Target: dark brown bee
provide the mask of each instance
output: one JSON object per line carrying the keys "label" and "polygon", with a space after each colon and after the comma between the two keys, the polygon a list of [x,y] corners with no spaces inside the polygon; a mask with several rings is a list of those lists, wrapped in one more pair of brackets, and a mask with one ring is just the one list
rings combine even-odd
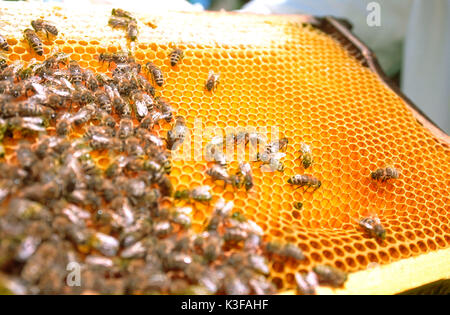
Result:
{"label": "dark brown bee", "polygon": [[164,82],[163,75],[162,71],[157,66],[150,62],[149,61],[146,65],[146,68],[150,75],[154,83],[161,87],[162,86]]}
{"label": "dark brown bee", "polygon": [[92,118],[96,111],[96,109],[95,104],[87,104],[87,105],[81,108],[71,119],[71,121],[77,125],[80,125],[86,123]]}
{"label": "dark brown bee", "polygon": [[113,79],[104,73],[98,73],[96,76],[97,81],[99,84],[101,86],[113,84]]}
{"label": "dark brown bee", "polygon": [[137,38],[138,34],[138,30],[136,21],[131,21],[128,23],[127,30],[127,36],[131,41],[135,41]]}
{"label": "dark brown bee", "polygon": [[16,116],[39,116],[52,117],[54,116],[54,112],[51,108],[33,103],[29,101],[25,101],[18,103],[7,103],[0,105],[0,116],[6,118]]}
{"label": "dark brown bee", "polygon": [[171,66],[175,66],[182,60],[184,56],[184,52],[180,48],[176,48],[170,53],[169,58],[170,56],[170,62]]}
{"label": "dark brown bee", "polygon": [[186,126],[184,118],[180,116],[179,116],[177,117],[176,118],[176,122],[172,130],[168,131],[167,136],[167,147],[169,150],[173,150],[177,148],[179,145],[183,143],[187,133],[188,129]]}
{"label": "dark brown bee", "polygon": [[122,118],[119,124],[118,137],[121,139],[125,139],[129,137],[133,134],[133,123],[131,119],[127,118]]}
{"label": "dark brown bee", "polygon": [[209,73],[208,77],[205,84],[205,88],[210,92],[215,90],[218,86],[220,82],[220,74],[216,74],[211,70]]}
{"label": "dark brown bee", "polygon": [[243,183],[247,191],[251,189],[254,186],[252,173],[250,164],[246,162],[242,162],[239,166],[239,172],[243,177],[244,178]]}
{"label": "dark brown bee", "polygon": [[99,84],[94,74],[91,70],[87,70],[83,73],[83,77],[86,84],[86,87],[92,91],[96,91],[98,89],[99,85]]}
{"label": "dark brown bee", "polygon": [[0,48],[5,51],[9,51],[9,46],[7,42],[6,38],[1,35],[0,36]]}
{"label": "dark brown bee", "polygon": [[154,102],[153,98],[149,95],[142,92],[138,90],[134,90],[131,96],[131,98],[134,102],[134,106],[136,118],[140,120],[144,118],[148,113],[152,111],[154,106]]}
{"label": "dark brown bee", "polygon": [[153,86],[148,82],[146,78],[139,74],[140,75],[135,76],[138,88],[142,90],[153,97],[155,97],[155,90]]}
{"label": "dark brown bee", "polygon": [[397,179],[399,176],[399,172],[396,168],[389,166],[385,168],[383,168],[377,169],[377,170],[371,173],[371,178],[378,181],[385,182],[391,179]]}
{"label": "dark brown bee", "polygon": [[97,111],[96,115],[96,119],[99,120],[101,125],[106,126],[110,128],[114,128],[116,126],[116,122],[114,118],[109,113],[104,110],[101,109]]}
{"label": "dark brown bee", "polygon": [[123,99],[117,89],[114,86],[113,88],[107,85],[106,84],[105,89],[105,90],[109,97],[112,102],[112,105],[116,112],[122,117],[130,117],[131,115],[131,109],[129,103]]}
{"label": "dark brown bee", "polygon": [[209,202],[212,198],[212,196],[210,192],[210,187],[208,186],[201,186],[197,187],[192,190],[186,190],[176,191],[173,198],[178,199],[187,200],[192,199],[196,201],[203,202]]}
{"label": "dark brown bee", "polygon": [[173,118],[173,109],[169,103],[165,100],[162,98],[159,97],[157,98],[158,108],[163,116],[161,118],[167,120],[165,121],[170,122]]}
{"label": "dark brown bee", "polygon": [[26,29],[24,32],[24,35],[25,39],[33,50],[40,56],[42,56],[44,52],[43,50],[43,46],[41,41],[34,30],[30,29]]}
{"label": "dark brown bee", "polygon": [[29,92],[34,90],[33,87],[32,82],[30,81],[21,81],[12,85],[9,89],[8,93],[12,96],[18,98],[16,97],[26,96]]}
{"label": "dark brown bee", "polygon": [[311,175],[304,174],[302,175],[296,175],[292,177],[288,180],[288,183],[292,185],[296,185],[301,187],[306,186],[307,188],[312,187],[316,189],[317,189],[321,187],[321,181],[319,180],[315,177]]}
{"label": "dark brown bee", "polygon": [[67,65],[69,60],[68,59],[69,55],[65,53],[61,52],[55,52],[53,55],[46,59],[43,63],[43,68],[58,68],[59,65]]}
{"label": "dark brown bee", "polygon": [[58,136],[65,136],[70,132],[71,126],[71,122],[67,114],[65,115],[64,115],[59,119],[58,120],[56,124],[56,132]]}
{"label": "dark brown bee", "polygon": [[300,157],[302,161],[303,167],[306,169],[311,166],[312,162],[313,164],[313,159],[312,152],[310,146],[304,143],[301,143],[301,147],[300,152],[301,153]]}
{"label": "dark brown bee", "polygon": [[347,274],[344,272],[334,267],[327,265],[318,265],[313,268],[313,270],[316,274],[318,277],[319,283],[322,284],[328,285],[334,287],[342,287],[345,282],[346,282],[347,278]]}
{"label": "dark brown bee", "polygon": [[119,17],[111,17],[108,21],[108,25],[112,27],[113,28],[127,28],[128,25],[130,21],[128,19]]}
{"label": "dark brown bee", "polygon": [[55,36],[59,35],[58,34],[58,31],[56,27],[53,25],[44,20],[40,19],[39,19],[31,21],[31,24],[35,31],[38,32],[42,30],[43,30],[46,32],[47,38],[49,33]]}
{"label": "dark brown bee", "polygon": [[219,165],[213,165],[212,167],[208,169],[206,173],[210,176],[211,176],[213,180],[222,180],[226,183],[230,183],[230,176],[227,170],[223,167]]}
{"label": "dark brown bee", "polygon": [[112,104],[107,94],[102,90],[97,90],[94,95],[98,104],[100,108],[109,114],[113,113],[112,112]]}
{"label": "dark brown bee", "polygon": [[83,79],[83,74],[81,69],[77,61],[73,60],[72,59],[69,63],[69,67],[70,81],[76,85],[82,84],[81,83]]}
{"label": "dark brown bee", "polygon": [[125,64],[129,62],[130,62],[130,58],[131,58],[128,53],[121,51],[113,53],[100,53],[99,57],[99,61],[102,62],[106,62],[110,63],[113,62],[117,64]]}
{"label": "dark brown bee", "polygon": [[370,234],[371,236],[381,240],[384,240],[386,237],[386,231],[382,224],[381,223],[378,217],[374,216],[370,216],[372,217],[367,217],[360,219],[359,224],[359,226],[363,228],[366,232]]}
{"label": "dark brown bee", "polygon": [[119,8],[113,8],[111,14],[113,16],[120,17],[135,21],[135,19],[130,12],[124,10]]}

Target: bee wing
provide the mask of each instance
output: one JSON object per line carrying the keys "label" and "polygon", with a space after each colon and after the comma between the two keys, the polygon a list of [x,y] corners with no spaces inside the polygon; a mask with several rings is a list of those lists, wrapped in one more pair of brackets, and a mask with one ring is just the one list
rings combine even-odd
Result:
{"label": "bee wing", "polygon": [[65,78],[63,78],[65,77],[61,78],[61,80],[63,83],[69,90],[74,91],[75,89],[71,83]]}
{"label": "bee wing", "polygon": [[105,90],[105,91],[110,99],[111,100],[113,100],[115,95],[113,90],[111,86],[107,85],[104,86]]}
{"label": "bee wing", "polygon": [[42,85],[38,83],[32,83],[32,86],[36,93],[40,95],[45,95],[46,93],[46,88]]}
{"label": "bee wing", "polygon": [[143,117],[147,115],[148,113],[148,109],[145,102],[143,101],[135,101],[135,108],[138,115],[138,116]]}
{"label": "bee wing", "polygon": [[276,152],[272,154],[271,153],[271,157],[275,159],[279,160],[287,155],[285,154],[287,153],[280,152]]}

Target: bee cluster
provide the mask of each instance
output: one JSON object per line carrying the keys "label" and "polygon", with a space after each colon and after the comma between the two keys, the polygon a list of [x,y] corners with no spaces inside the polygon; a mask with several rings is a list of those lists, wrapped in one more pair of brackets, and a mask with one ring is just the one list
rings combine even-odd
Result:
{"label": "bee cluster", "polygon": [[[195,233],[191,228],[191,203],[209,203],[214,199],[209,185],[175,191],[169,178],[171,167],[168,151],[174,150],[185,140],[187,128],[184,118],[176,115],[169,101],[157,95],[157,90],[164,85],[164,73],[151,61],[141,66],[129,52],[101,53],[97,59],[109,66],[112,76],[83,68],[67,54],[55,51],[42,62],[32,60],[26,67],[18,61],[10,64],[5,56],[0,55],[0,137],[7,140],[22,138],[12,159],[0,161],[0,251],[0,288],[16,293],[115,293],[270,294],[276,289],[269,279],[269,261],[300,262],[306,258],[297,246],[264,241],[262,229],[238,211],[233,211],[233,203],[218,199],[202,233]],[[214,179],[248,191],[254,186],[251,164],[243,161],[235,172],[228,172],[223,146],[227,143],[262,144],[263,150],[255,156],[261,167],[280,172],[285,170],[282,160],[289,141],[284,138],[267,143],[261,134],[254,132],[240,132],[213,139],[207,146],[207,158],[214,163],[206,172]],[[295,273],[295,280],[299,294],[314,294],[318,284],[341,288],[348,276],[343,272],[327,265],[318,265],[306,274]],[[56,36],[59,30],[45,20],[31,21],[32,28],[24,30],[24,38],[37,55],[44,55],[40,34]],[[134,41],[137,37],[137,20],[128,12],[114,8],[108,25],[126,30],[128,39]],[[360,219],[359,224],[369,235],[382,240],[387,233],[376,216]],[[287,180],[290,185],[318,190],[323,183],[313,175],[297,174]],[[81,287],[66,285],[67,265],[74,262],[81,266]],[[371,172],[371,178],[382,182],[399,177],[396,168],[387,167]],[[310,146],[302,142],[299,159],[305,170],[312,166],[314,161]],[[206,92],[215,92],[220,82],[220,75],[210,71],[204,87]],[[165,140],[157,136],[154,127],[163,122],[175,121]],[[175,47],[168,57],[172,68],[182,61],[185,52]],[[108,166],[102,166],[92,157],[100,154],[109,158]],[[9,51],[9,46],[5,38],[0,35],[0,50]],[[300,210],[304,205],[297,200],[293,206]],[[183,200],[188,206],[176,206],[177,200]],[[5,150],[0,143],[0,155],[5,156]],[[167,199],[171,205],[162,205]]]}

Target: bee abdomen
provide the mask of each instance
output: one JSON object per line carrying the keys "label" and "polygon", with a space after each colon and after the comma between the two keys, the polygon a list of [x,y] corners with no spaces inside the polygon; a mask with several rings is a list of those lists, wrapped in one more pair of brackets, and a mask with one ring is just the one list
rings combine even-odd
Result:
{"label": "bee abdomen", "polygon": [[43,54],[43,46],[41,41],[35,32],[36,31],[34,31],[30,29],[26,29],[24,32],[25,38],[28,42],[32,49],[40,56],[44,55]]}
{"label": "bee abdomen", "polygon": [[171,66],[174,66],[183,58],[184,54],[182,50],[177,48],[178,49],[174,49],[170,55],[170,60]]}
{"label": "bee abdomen", "polygon": [[53,25],[46,23],[45,26],[44,25],[46,31],[51,34],[55,36],[58,35],[58,29]]}
{"label": "bee abdomen", "polygon": [[148,62],[147,67],[151,75],[156,84],[161,87],[163,85],[164,81],[162,71],[156,66]]}

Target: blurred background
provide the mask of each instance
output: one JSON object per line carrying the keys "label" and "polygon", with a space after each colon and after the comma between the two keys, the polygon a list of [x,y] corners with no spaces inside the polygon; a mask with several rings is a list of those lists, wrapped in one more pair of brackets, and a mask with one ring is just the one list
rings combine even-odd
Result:
{"label": "blurred background", "polygon": [[403,91],[422,111],[446,133],[450,134],[450,0],[285,0],[129,0],[125,1],[117,0],[43,0],[43,2],[60,2],[71,3],[88,8],[88,4],[104,4],[116,6],[131,10],[144,11],[178,10],[183,11],[218,10],[249,12],[263,14],[311,14],[317,16],[330,15],[346,19],[353,25],[353,32],[375,52],[385,73],[397,83]]}

